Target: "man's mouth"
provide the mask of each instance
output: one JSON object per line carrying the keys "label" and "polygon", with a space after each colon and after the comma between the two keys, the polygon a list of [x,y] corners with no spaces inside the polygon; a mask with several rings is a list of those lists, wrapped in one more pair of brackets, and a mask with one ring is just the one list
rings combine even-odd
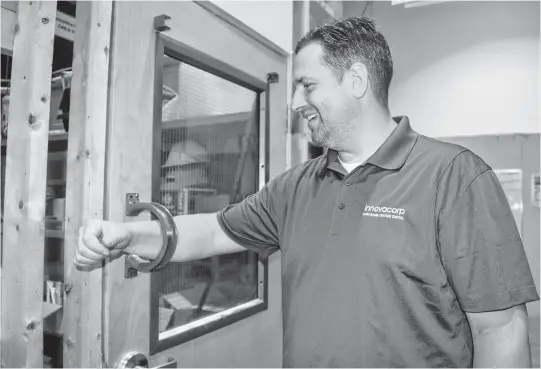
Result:
{"label": "man's mouth", "polygon": [[312,114],[311,114],[307,116],[306,115],[306,119],[310,122],[317,118],[320,115],[316,113]]}

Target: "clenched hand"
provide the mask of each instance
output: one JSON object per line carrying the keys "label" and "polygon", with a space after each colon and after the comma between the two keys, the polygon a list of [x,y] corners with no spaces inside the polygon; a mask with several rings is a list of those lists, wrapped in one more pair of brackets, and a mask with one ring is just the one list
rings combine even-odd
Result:
{"label": "clenched hand", "polygon": [[116,258],[129,244],[132,237],[130,232],[125,224],[101,220],[89,220],[86,225],[80,228],[79,233],[79,237],[74,259],[74,263],[77,268],[85,270],[92,269],[100,267],[106,258]]}

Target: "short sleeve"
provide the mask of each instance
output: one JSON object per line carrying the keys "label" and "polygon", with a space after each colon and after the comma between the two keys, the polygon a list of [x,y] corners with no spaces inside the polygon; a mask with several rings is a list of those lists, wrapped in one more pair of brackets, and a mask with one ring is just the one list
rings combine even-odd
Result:
{"label": "short sleeve", "polygon": [[219,223],[223,231],[233,240],[240,245],[265,257],[269,256],[280,248],[279,211],[281,200],[276,190],[278,178],[271,181],[258,192],[248,197],[241,202],[237,204],[230,205],[217,214]]}
{"label": "short sleeve", "polygon": [[449,280],[463,310],[467,312],[479,312],[499,310],[538,300],[538,295],[518,230],[506,196],[494,172],[489,167],[472,169],[470,164],[469,169],[463,170],[461,179],[445,181],[448,183],[462,183],[456,187],[448,188],[441,186],[440,191],[452,194],[450,198],[442,202],[442,208],[439,213],[438,226],[438,240],[443,263]]}

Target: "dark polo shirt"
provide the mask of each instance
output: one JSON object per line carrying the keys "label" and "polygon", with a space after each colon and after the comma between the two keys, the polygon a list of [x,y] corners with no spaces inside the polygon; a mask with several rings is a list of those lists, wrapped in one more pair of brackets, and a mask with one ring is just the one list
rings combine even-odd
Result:
{"label": "dark polo shirt", "polygon": [[336,152],[308,161],[274,178],[260,191],[239,204],[228,207],[217,216],[223,229],[235,242],[266,256],[277,250],[282,250],[284,353],[284,367],[472,367],[473,353],[472,335],[465,313],[498,310],[536,300],[538,296],[517,228],[506,197],[494,173],[484,161],[467,149],[425,137],[412,130],[406,117],[401,117],[395,130],[378,150],[365,164],[348,174],[337,160]]}

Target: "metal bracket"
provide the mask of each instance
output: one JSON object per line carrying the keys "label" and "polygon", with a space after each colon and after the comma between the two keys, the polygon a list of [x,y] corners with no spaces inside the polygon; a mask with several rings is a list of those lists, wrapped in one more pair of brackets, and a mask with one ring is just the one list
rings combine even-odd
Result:
{"label": "metal bracket", "polygon": [[136,255],[126,255],[125,260],[125,278],[133,278],[137,276],[139,272],[151,272],[163,268],[171,259],[175,253],[178,234],[174,220],[169,211],[161,204],[153,202],[139,202],[139,193],[126,193],[126,216],[136,216],[143,211],[150,211],[156,217],[161,229],[162,237],[162,246],[159,253],[154,260],[148,261],[143,259]]}
{"label": "metal bracket", "polygon": [[267,74],[267,83],[271,84],[280,82],[279,81],[279,74],[275,72],[272,72]]}
{"label": "metal bracket", "polygon": [[166,25],[166,21],[172,18],[165,14],[163,14],[158,16],[154,17],[154,29],[159,32],[169,31],[171,29],[170,27]]}
{"label": "metal bracket", "polygon": [[[126,279],[135,278],[138,276],[138,270],[132,266],[132,265],[128,260],[128,258],[125,258],[125,277]],[[127,204],[137,204],[139,201],[139,193],[128,193],[126,196],[126,200]],[[126,215],[129,215],[128,207],[126,207]]]}

